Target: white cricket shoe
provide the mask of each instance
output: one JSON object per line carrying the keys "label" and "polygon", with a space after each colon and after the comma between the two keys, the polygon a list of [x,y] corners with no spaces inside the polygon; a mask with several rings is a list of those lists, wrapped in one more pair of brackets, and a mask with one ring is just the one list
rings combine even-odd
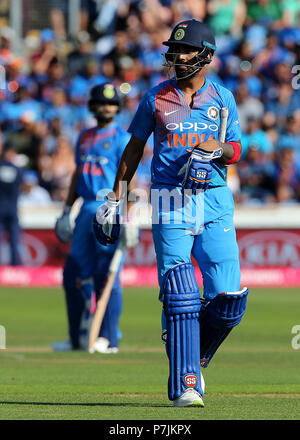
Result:
{"label": "white cricket shoe", "polygon": [[173,401],[173,406],[176,407],[204,407],[204,403],[199,393],[192,388],[187,388],[181,396]]}
{"label": "white cricket shoe", "polygon": [[91,353],[98,352],[104,354],[111,354],[118,353],[119,350],[118,347],[109,347],[109,345],[110,341],[106,338],[102,337],[99,337],[95,342],[93,348],[88,351]]}

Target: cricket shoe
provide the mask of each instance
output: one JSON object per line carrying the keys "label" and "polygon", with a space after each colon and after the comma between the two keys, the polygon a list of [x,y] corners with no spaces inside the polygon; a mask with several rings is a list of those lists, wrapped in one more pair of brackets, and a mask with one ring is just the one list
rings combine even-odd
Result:
{"label": "cricket shoe", "polygon": [[197,391],[192,388],[187,388],[181,396],[173,401],[173,406],[176,407],[204,407],[204,403],[201,396],[200,395]]}
{"label": "cricket shoe", "polygon": [[95,342],[93,348],[88,351],[91,353],[98,352],[104,354],[113,354],[118,353],[119,350],[118,347],[109,347],[109,345],[110,341],[106,338],[102,337],[99,337]]}

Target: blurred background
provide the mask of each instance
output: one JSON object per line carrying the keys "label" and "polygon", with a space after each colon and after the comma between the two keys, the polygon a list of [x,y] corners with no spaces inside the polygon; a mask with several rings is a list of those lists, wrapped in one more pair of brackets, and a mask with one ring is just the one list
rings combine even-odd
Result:
{"label": "blurred background", "polygon": [[[61,282],[61,270],[68,248],[55,238],[53,227],[66,197],[74,166],[74,147],[79,131],[93,125],[94,121],[86,106],[89,88],[108,79],[118,88],[123,100],[123,109],[116,119],[126,130],[143,95],[149,88],[168,78],[162,67],[164,47],[161,42],[167,39],[175,22],[194,17],[203,20],[211,26],[216,36],[217,50],[207,76],[233,91],[237,103],[242,131],[243,154],[240,163],[229,167],[228,183],[237,204],[235,219],[240,250],[243,281],[249,285],[300,285],[300,2],[296,0],[52,0],[45,2],[34,0],[0,0],[0,146],[2,160],[14,164],[13,172],[0,166],[0,219],[3,225],[0,246],[0,284],[56,285]],[[145,225],[139,245],[127,255],[123,279],[125,285],[156,284],[155,255],[149,226]],[[137,174],[137,186],[149,189],[152,144],[150,139]]]}

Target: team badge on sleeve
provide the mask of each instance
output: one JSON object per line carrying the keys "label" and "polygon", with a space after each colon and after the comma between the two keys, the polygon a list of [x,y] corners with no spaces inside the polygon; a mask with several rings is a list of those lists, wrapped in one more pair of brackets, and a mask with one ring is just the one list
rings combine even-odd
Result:
{"label": "team badge on sleeve", "polygon": [[211,106],[210,108],[209,106],[207,113],[210,119],[216,120],[218,118],[219,114],[219,110],[215,106]]}

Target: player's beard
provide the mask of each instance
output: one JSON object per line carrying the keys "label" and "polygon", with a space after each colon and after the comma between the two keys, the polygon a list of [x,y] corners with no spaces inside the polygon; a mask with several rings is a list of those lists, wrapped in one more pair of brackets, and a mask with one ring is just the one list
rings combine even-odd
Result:
{"label": "player's beard", "polygon": [[103,112],[95,114],[95,117],[99,125],[102,125],[110,123],[113,119],[114,118],[114,114],[109,113],[105,112]]}
{"label": "player's beard", "polygon": [[186,79],[189,79],[195,76],[201,69],[200,70],[198,65],[197,68],[187,65],[187,69],[182,69],[174,67],[174,69],[177,82],[178,81]]}
{"label": "player's beard", "polygon": [[[176,80],[178,81],[186,79],[190,79],[194,77],[202,68],[203,66],[199,65],[195,59],[195,58],[188,63],[182,63],[182,61],[178,67],[175,62],[174,68]],[[181,66],[187,67],[185,69],[180,67]],[[192,61],[195,60],[195,62]]]}

